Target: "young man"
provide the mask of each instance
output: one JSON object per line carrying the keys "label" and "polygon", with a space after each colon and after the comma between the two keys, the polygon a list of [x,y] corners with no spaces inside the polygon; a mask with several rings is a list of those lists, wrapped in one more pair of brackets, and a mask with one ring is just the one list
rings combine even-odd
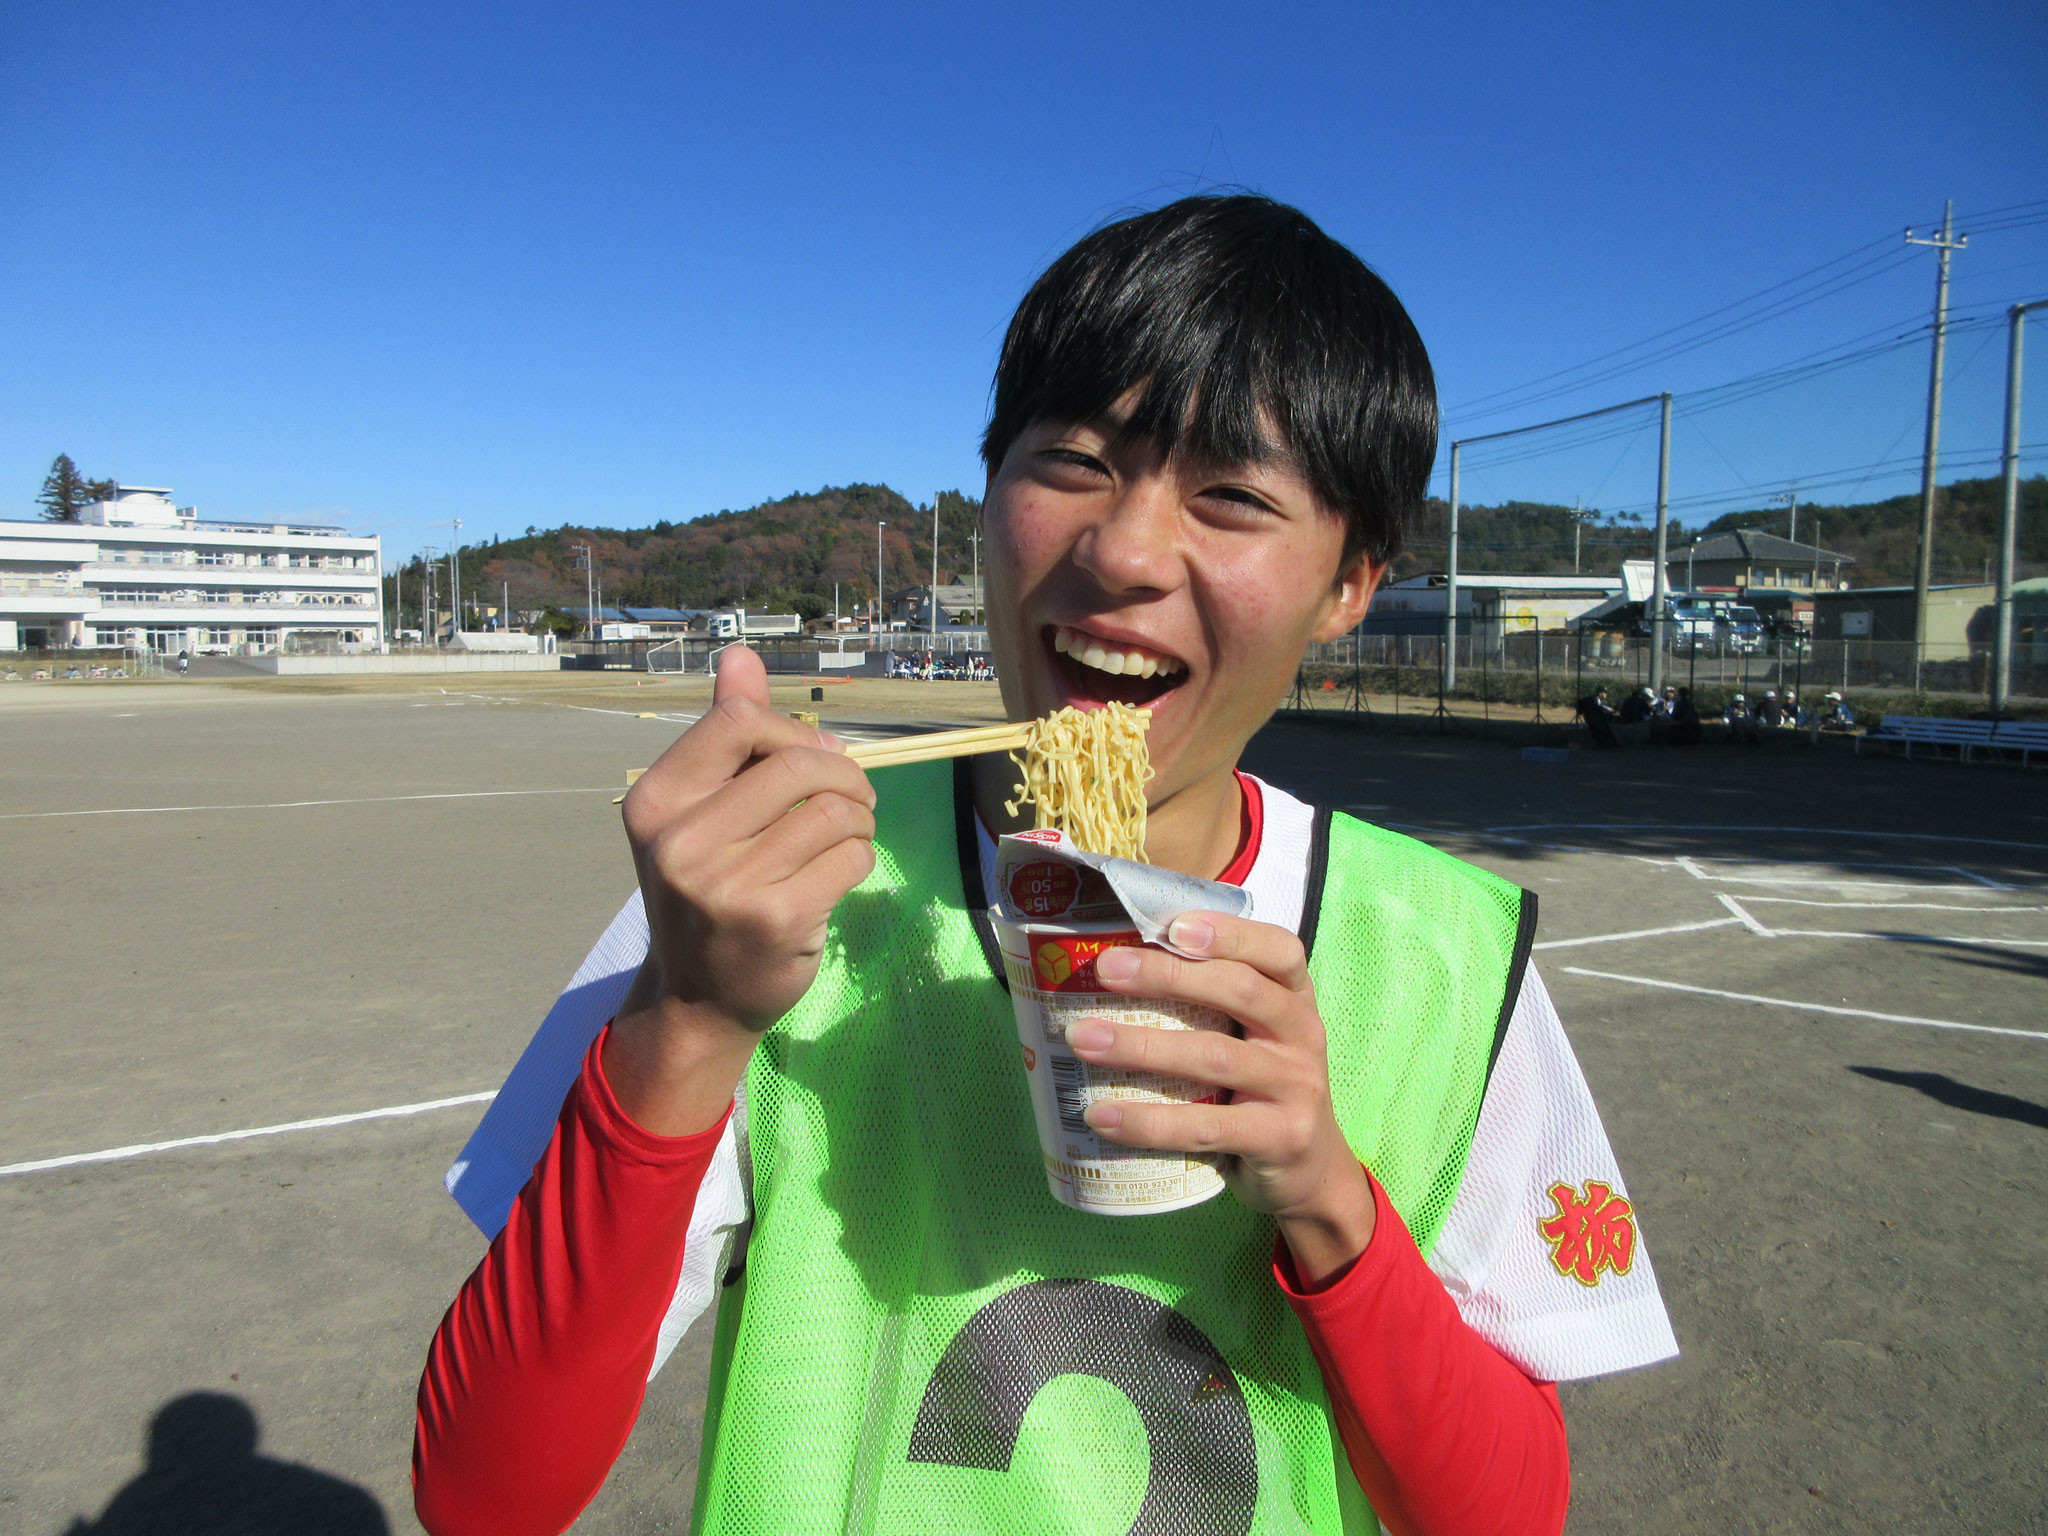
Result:
{"label": "young man", "polygon": [[1069,1043],[1084,1058],[1214,1084],[1211,1104],[1094,1106],[1089,1122],[1111,1142],[1226,1154],[1229,1194],[1176,1214],[1117,1220],[1066,1209],[1046,1194],[1008,1000],[982,914],[1015,770],[1003,757],[862,774],[830,739],[772,712],[758,659],[729,650],[714,705],[628,793],[624,817],[641,887],[565,992],[450,1175],[450,1188],[494,1241],[436,1334],[421,1388],[414,1475],[420,1519],[434,1535],[560,1531],[592,1496],[631,1429],[649,1374],[715,1298],[718,1327],[693,1529],[700,1533],[907,1532],[1554,1532],[1563,1525],[1569,1470],[1554,1381],[1646,1364],[1675,1348],[1599,1118],[1529,957],[1534,898],[1417,843],[1313,808],[1236,770],[1241,749],[1286,694],[1304,646],[1354,627],[1426,486],[1437,426],[1427,355],[1392,293],[1296,210],[1240,197],[1190,200],[1097,231],[1053,265],[1024,300],[1005,340],[985,442],[990,641],[1011,718],[1118,700],[1151,710],[1150,858],[1251,891],[1250,917],[1185,914],[1166,950],[1118,950],[1098,964],[1109,989],[1223,1007],[1243,1037],[1079,1023]]}

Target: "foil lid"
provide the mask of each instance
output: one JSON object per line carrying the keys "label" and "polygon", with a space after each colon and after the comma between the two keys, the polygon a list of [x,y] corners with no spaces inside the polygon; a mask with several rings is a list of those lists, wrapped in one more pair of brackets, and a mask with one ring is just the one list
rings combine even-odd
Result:
{"label": "foil lid", "polygon": [[1252,914],[1252,895],[1240,886],[1200,879],[1135,861],[1083,851],[1060,831],[1048,829],[1005,835],[998,842],[996,908],[1006,920],[1017,923],[1048,920],[1072,922],[1127,918],[1145,941],[1173,950],[1165,934],[1175,919],[1188,911],[1212,911],[1245,918]]}

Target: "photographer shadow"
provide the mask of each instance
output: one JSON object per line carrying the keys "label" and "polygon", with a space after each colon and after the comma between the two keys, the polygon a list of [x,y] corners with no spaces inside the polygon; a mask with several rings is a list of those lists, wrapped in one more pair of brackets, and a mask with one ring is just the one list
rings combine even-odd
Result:
{"label": "photographer shadow", "polygon": [[76,1519],[63,1536],[389,1536],[390,1526],[378,1501],[364,1488],[327,1473],[257,1453],[260,1430],[255,1412],[238,1396],[196,1391],[170,1400],[155,1413],[148,1433],[145,1469],[118,1491],[96,1520]]}

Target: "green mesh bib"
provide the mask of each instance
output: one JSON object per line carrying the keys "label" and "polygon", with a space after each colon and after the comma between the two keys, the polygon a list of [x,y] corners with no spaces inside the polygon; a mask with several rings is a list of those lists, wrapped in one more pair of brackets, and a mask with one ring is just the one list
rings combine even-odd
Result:
{"label": "green mesh bib", "polygon": [[[1298,1323],[1270,1277],[1273,1225],[1226,1194],[1184,1212],[1118,1220],[1064,1208],[1046,1193],[1012,1015],[980,913],[980,874],[966,780],[943,763],[877,773],[878,867],[836,910],[821,974],[800,1005],[765,1037],[746,1078],[755,1233],[720,1310],[693,1528],[702,1536],[912,1532],[1174,1536],[1377,1530],[1335,1440],[1322,1382]],[[1320,817],[1302,930],[1326,1023],[1338,1122],[1428,1251],[1454,1196],[1528,936],[1521,891],[1418,843],[1342,818]]]}

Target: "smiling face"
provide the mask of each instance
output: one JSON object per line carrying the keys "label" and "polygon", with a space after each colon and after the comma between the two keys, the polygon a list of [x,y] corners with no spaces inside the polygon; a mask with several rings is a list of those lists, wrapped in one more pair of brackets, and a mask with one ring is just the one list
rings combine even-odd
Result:
{"label": "smiling face", "polygon": [[1322,506],[1282,454],[1262,464],[1204,466],[1165,460],[1149,442],[1117,443],[1118,417],[1076,425],[1039,424],[1019,434],[989,479],[983,514],[991,564],[989,626],[1007,712],[1015,720],[1116,700],[1149,709],[1153,815],[1170,814],[1175,798],[1204,786],[1220,796],[1246,742],[1290,688],[1305,644],[1342,635],[1361,619],[1380,571],[1362,556],[1341,571],[1345,524]]}

